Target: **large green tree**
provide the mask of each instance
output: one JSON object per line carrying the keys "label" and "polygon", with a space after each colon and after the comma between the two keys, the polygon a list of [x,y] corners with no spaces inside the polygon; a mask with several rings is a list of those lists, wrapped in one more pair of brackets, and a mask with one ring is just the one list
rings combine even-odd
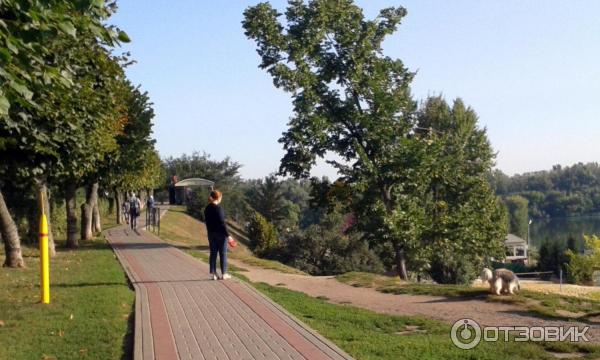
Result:
{"label": "large green tree", "polygon": [[[74,118],[60,112],[75,109],[64,106],[67,93],[73,94],[74,79],[80,71],[78,57],[74,56],[79,47],[73,45],[86,37],[95,39],[108,47],[115,45],[118,39],[127,40],[125,34],[112,27],[105,25],[105,20],[115,9],[114,3],[106,4],[103,0],[85,1],[66,1],[9,0],[0,2],[0,42],[7,46],[0,49],[0,153],[5,162],[0,167],[0,188],[5,181],[25,187],[35,185],[47,200],[46,185],[52,171],[66,169],[61,145],[72,139],[79,122],[72,123]],[[8,254],[5,266],[22,266],[19,250],[20,240],[8,212],[0,212],[1,224],[7,224],[7,228],[3,229],[5,245]]]}
{"label": "large green tree", "polygon": [[282,160],[280,172],[300,177],[308,175],[317,158],[323,157],[328,151],[339,155],[344,161],[330,161],[349,182],[355,184],[357,192],[367,194],[362,208],[371,207],[370,216],[386,228],[378,241],[392,243],[399,274],[406,279],[406,255],[411,245],[418,237],[420,230],[415,218],[420,210],[419,179],[422,174],[421,163],[420,154],[425,153],[426,143],[411,135],[414,128],[414,112],[416,105],[411,97],[409,86],[414,74],[407,69],[400,60],[384,56],[381,45],[386,36],[393,33],[406,13],[403,7],[383,9],[374,20],[366,20],[361,9],[349,0],[315,0],[311,1],[291,0],[285,14],[286,27],[279,20],[281,14],[267,3],[262,3],[245,10],[243,25],[247,36],[256,41],[262,61],[260,67],[272,75],[275,86],[293,94],[294,114],[281,141],[286,152]]}
{"label": "large green tree", "polygon": [[468,283],[478,274],[479,270],[493,258],[499,259],[503,257],[503,241],[506,235],[506,223],[505,210],[498,200],[488,182],[488,175],[494,163],[495,154],[487,138],[486,130],[478,127],[476,113],[458,98],[450,107],[441,96],[427,99],[418,114],[418,131],[429,133],[428,137],[432,143],[430,150],[434,158],[429,175],[430,179],[426,195],[427,200],[427,229],[423,232],[422,242],[428,253],[426,264],[433,279],[442,283]]}

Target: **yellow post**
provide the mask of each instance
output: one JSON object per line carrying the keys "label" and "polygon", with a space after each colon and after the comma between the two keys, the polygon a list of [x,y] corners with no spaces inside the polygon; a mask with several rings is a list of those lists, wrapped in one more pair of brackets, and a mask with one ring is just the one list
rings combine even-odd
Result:
{"label": "yellow post", "polygon": [[41,279],[41,303],[46,304],[50,303],[49,284],[49,265],[48,242],[48,227],[47,220],[44,209],[44,203],[43,194],[44,193],[40,194],[41,210],[41,214],[39,228],[39,235],[40,257]]}

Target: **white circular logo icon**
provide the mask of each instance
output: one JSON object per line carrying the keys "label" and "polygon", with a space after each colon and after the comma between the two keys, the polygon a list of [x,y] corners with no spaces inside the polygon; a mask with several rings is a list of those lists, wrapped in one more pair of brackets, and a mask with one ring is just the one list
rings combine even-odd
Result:
{"label": "white circular logo icon", "polygon": [[472,349],[480,343],[482,335],[481,328],[478,323],[471,319],[460,319],[455,322],[452,327],[451,332],[451,338],[454,345],[461,349],[467,350]]}

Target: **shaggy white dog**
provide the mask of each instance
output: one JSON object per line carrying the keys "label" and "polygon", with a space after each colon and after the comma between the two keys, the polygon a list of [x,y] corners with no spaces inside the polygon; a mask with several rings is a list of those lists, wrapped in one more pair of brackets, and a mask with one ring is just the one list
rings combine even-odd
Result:
{"label": "shaggy white dog", "polygon": [[511,271],[503,268],[494,270],[493,273],[489,268],[484,268],[481,273],[481,277],[482,281],[490,283],[490,291],[496,295],[500,295],[501,293],[508,294],[514,294],[515,289],[520,291],[520,285],[518,277]]}

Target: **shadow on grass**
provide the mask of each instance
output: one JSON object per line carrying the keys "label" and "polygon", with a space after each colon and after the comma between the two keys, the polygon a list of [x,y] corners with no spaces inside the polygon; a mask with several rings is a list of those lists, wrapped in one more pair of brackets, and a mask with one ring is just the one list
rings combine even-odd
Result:
{"label": "shadow on grass", "polygon": [[133,359],[134,354],[135,322],[135,302],[128,317],[127,324],[127,330],[125,336],[123,337],[122,348],[122,353],[121,360],[128,360]]}

